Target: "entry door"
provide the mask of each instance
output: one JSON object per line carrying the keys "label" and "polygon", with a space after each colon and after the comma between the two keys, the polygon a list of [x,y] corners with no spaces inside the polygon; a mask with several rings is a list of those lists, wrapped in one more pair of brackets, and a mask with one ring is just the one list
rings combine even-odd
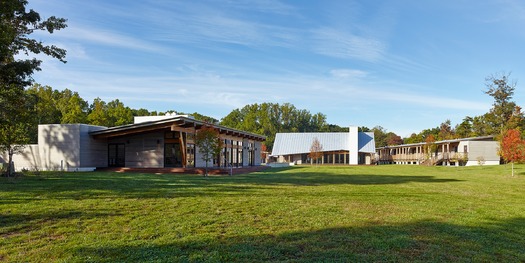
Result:
{"label": "entry door", "polygon": [[125,165],[125,146],[122,142],[121,144],[109,144],[108,147],[108,166],[111,167],[124,167]]}
{"label": "entry door", "polygon": [[164,166],[167,167],[182,167],[182,157],[180,143],[166,143],[165,145],[164,158]]}

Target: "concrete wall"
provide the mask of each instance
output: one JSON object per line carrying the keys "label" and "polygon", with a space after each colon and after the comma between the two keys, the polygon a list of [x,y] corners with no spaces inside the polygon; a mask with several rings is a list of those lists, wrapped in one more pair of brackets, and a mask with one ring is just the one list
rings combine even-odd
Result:
{"label": "concrete wall", "polygon": [[480,165],[499,165],[500,161],[500,156],[498,155],[499,145],[498,141],[468,141],[466,142],[461,142],[458,147],[458,151],[462,153],[464,145],[466,145],[468,150],[468,160],[465,166]]}
{"label": "concrete wall", "polygon": [[106,167],[108,163],[108,147],[106,139],[96,140],[89,136],[89,132],[105,129],[107,127],[87,125],[81,124],[80,127],[80,167],[87,168]]}
{"label": "concrete wall", "polygon": [[243,167],[245,167],[249,166],[249,153],[248,149],[249,141],[248,139],[243,139],[243,151],[242,153]]}
{"label": "concrete wall", "polygon": [[[125,146],[125,166],[128,167],[155,168],[160,168],[164,167],[164,132],[154,132],[137,135],[108,140],[108,143],[123,143]],[[107,165],[107,153],[106,155],[106,167]],[[106,146],[106,152],[107,150],[107,144]]]}
{"label": "concrete wall", "polygon": [[59,170],[74,171],[80,168],[80,124],[50,124],[46,125],[38,125],[38,132],[39,152],[41,160],[41,170]]}
{"label": "concrete wall", "polygon": [[[206,167],[206,163],[202,158],[202,154],[198,148],[199,147],[195,146],[195,167]],[[208,163],[208,167],[213,167],[213,162],[211,159]]]}
{"label": "concrete wall", "polygon": [[[13,155],[13,160],[15,171],[20,171],[23,169],[32,170],[39,169],[41,162],[37,143],[36,144],[28,145],[24,148],[22,153]],[[8,160],[8,153],[0,153],[0,163],[7,164]]]}
{"label": "concrete wall", "polygon": [[256,141],[255,144],[254,155],[254,165],[256,166],[261,165],[262,162],[261,157],[261,153],[262,143],[260,141]]}

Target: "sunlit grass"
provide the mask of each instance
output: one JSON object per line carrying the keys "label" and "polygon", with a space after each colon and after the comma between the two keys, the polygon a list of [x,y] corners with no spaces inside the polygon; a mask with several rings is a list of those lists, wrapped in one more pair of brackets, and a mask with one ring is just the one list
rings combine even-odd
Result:
{"label": "sunlit grass", "polygon": [[41,175],[0,179],[0,261],[83,262],[148,261],[169,262],[178,261],[213,262],[304,261],[308,262],[359,261],[450,261],[491,261],[512,262],[525,261],[525,166],[517,166],[515,178],[510,176],[510,166],[488,167],[359,166],[355,167],[299,167],[276,169],[246,175],[203,178],[199,176],[107,173],[45,173]]}

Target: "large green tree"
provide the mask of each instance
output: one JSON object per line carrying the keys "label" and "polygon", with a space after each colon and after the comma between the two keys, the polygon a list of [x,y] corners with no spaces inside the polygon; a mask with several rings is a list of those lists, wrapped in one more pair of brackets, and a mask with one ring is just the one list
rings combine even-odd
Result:
{"label": "large green tree", "polygon": [[62,18],[51,17],[43,21],[38,13],[33,10],[26,11],[27,0],[0,0],[0,7],[0,123],[0,149],[9,153],[8,170],[8,176],[11,170],[12,155],[20,151],[24,144],[29,142],[29,127],[31,123],[28,112],[35,108],[26,104],[33,102],[25,96],[24,88],[33,82],[32,75],[35,71],[41,70],[40,66],[42,61],[33,56],[42,53],[65,62],[66,51],[53,45],[46,45],[40,40],[31,39],[30,35],[36,31],[46,31],[50,33],[66,27],[66,20]]}
{"label": "large green tree", "polygon": [[119,126],[133,123],[133,113],[131,109],[123,104],[122,102],[117,99],[110,101],[107,105],[108,115],[110,119],[110,125],[108,126]]}
{"label": "large green tree", "polygon": [[485,79],[487,89],[485,93],[494,98],[493,106],[485,116],[486,121],[490,124],[491,129],[489,132],[495,135],[502,135],[506,130],[518,128],[513,126],[520,126],[521,124],[519,121],[511,122],[510,121],[516,111],[517,104],[512,100],[517,82],[510,80],[510,73],[507,74],[503,73],[493,74]]}
{"label": "large green tree", "polygon": [[348,131],[348,128],[342,128],[336,125],[331,125],[327,124],[325,115],[321,113],[311,114],[308,110],[302,109],[298,109],[293,105],[289,103],[280,104],[276,103],[258,103],[247,105],[240,109],[236,109],[231,112],[221,120],[221,125],[263,135],[267,137],[265,144],[270,152],[271,151],[276,133],[287,132],[320,132],[339,131],[343,130]]}
{"label": "large green tree", "polygon": [[81,97],[77,92],[65,89],[60,94],[57,105],[61,113],[61,123],[66,124],[70,124],[85,123],[87,119],[88,106],[88,102]]}

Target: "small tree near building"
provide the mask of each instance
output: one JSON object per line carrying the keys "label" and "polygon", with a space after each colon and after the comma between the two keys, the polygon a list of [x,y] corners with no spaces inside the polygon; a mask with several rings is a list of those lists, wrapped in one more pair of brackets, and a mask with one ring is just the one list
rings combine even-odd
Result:
{"label": "small tree near building", "polygon": [[197,148],[201,155],[202,160],[206,162],[205,168],[205,172],[204,177],[208,176],[208,162],[219,156],[222,149],[222,140],[221,142],[219,131],[211,126],[205,125],[199,130],[197,132],[195,136],[195,144]]}
{"label": "small tree near building", "polygon": [[314,159],[317,165],[319,159],[322,157],[322,153],[323,149],[322,145],[317,138],[318,137],[315,137],[312,142],[312,144],[310,148],[310,152],[309,156],[311,159],[313,163]]}
{"label": "small tree near building", "polygon": [[[29,134],[32,116],[27,108],[30,108],[32,104],[28,96],[22,93],[20,94],[15,94],[16,98],[11,98],[8,103],[4,104],[2,100],[0,100],[0,105],[12,115],[6,116],[0,113],[0,153],[7,153],[8,157],[6,175],[9,178],[14,170],[13,163],[13,155],[21,153],[30,140]],[[5,93],[7,90],[1,90],[0,93]]]}
{"label": "small tree near building", "polygon": [[433,157],[435,150],[436,152],[437,147],[435,143],[435,137],[431,134],[430,134],[426,137],[425,142],[425,146],[424,150],[426,155],[428,166],[433,165]]}
{"label": "small tree near building", "polygon": [[519,130],[515,129],[511,129],[506,131],[501,141],[501,145],[500,153],[503,158],[506,162],[511,162],[512,166],[512,176],[514,176],[514,162],[521,162],[525,161],[525,141],[521,137]]}

